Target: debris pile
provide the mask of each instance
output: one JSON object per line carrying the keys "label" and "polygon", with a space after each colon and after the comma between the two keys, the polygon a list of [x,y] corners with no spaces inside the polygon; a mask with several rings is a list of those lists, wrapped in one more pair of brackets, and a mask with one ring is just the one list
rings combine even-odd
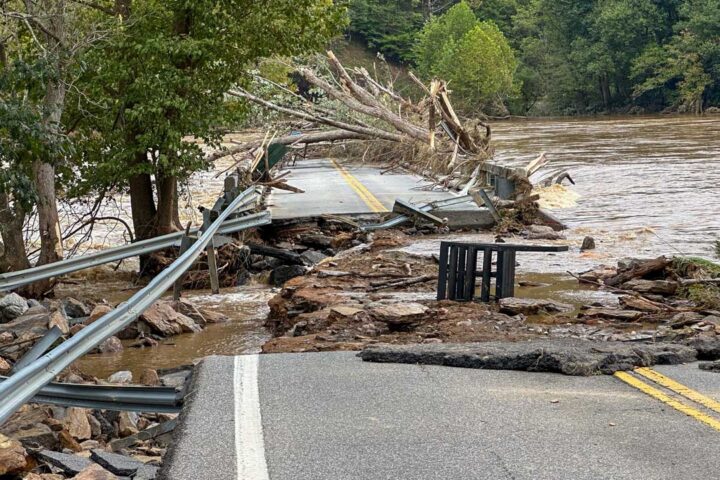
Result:
{"label": "debris pile", "polygon": [[647,260],[631,259],[620,260],[617,266],[601,266],[576,276],[580,282],[597,286],[617,294],[618,306],[594,305],[585,306],[578,319],[587,324],[598,324],[617,321],[656,325],[654,339],[675,340],[689,338],[698,335],[714,336],[720,333],[720,266],[699,258],[661,257]]}

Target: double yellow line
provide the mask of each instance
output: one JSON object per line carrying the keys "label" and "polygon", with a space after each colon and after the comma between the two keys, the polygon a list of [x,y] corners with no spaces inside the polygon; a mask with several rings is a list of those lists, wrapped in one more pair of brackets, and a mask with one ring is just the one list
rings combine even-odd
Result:
{"label": "double yellow line", "polygon": [[358,180],[343,167],[334,160],[331,160],[333,166],[337,169],[344,179],[373,212],[377,213],[386,212],[389,210]]}
{"label": "double yellow line", "polygon": [[[636,376],[626,372],[617,372],[613,375],[619,379],[648,395],[681,412],[713,428],[720,431],[720,421],[687,403],[673,397],[647,383]],[[696,403],[716,413],[720,413],[720,403],[656,371],[649,368],[640,368],[633,371],[638,375],[679,395],[683,398]]]}

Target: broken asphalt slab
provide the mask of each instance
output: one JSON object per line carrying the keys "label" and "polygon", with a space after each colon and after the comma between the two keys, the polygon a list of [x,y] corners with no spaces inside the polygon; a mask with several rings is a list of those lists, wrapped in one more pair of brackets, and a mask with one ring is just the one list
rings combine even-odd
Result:
{"label": "broken asphalt slab", "polygon": [[367,362],[436,365],[478,369],[513,370],[536,372],[553,372],[577,376],[587,376],[599,374],[607,374],[660,364],[680,364],[695,361],[698,357],[698,350],[692,346],[673,343],[661,343],[643,344],[616,342],[595,342],[571,339],[542,340],[514,343],[498,342],[451,344],[375,345],[367,347],[357,355]]}

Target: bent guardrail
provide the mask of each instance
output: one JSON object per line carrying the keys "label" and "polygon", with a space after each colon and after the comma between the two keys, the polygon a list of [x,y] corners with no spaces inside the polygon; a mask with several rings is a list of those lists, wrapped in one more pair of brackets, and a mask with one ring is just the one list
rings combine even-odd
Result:
{"label": "bent guardrail", "polygon": [[[60,276],[77,271],[125,259],[130,257],[143,255],[179,245],[184,232],[176,232],[107,249],[97,252],[39,266],[24,270],[0,274],[0,291],[8,291],[37,281]],[[242,229],[245,221],[253,215],[227,220],[216,233],[220,234],[233,233]],[[238,209],[251,205],[257,201],[259,196],[254,190],[251,194],[244,196],[244,200],[238,205]],[[196,234],[200,229],[191,229],[190,234]]]}
{"label": "bent guardrail", "polygon": [[[173,387],[162,387],[103,385],[60,383],[53,382],[45,386],[32,398],[32,402],[39,403],[97,409],[124,410],[163,413],[173,413],[180,412],[184,396],[182,392]],[[6,381],[8,377],[0,377],[0,385]]]}
{"label": "bent guardrail", "polygon": [[[84,328],[72,337],[11,376],[0,385],[0,423],[5,422],[17,409],[36,395],[61,372],[76,360],[113,335],[125,328],[167,291],[195,261],[201,252],[205,250],[222,225],[245,200],[256,191],[253,187],[241,193],[203,232],[201,236],[174,262],[155,278],[145,287],[115,309]],[[239,229],[251,228],[271,223],[270,211],[237,219]]]}

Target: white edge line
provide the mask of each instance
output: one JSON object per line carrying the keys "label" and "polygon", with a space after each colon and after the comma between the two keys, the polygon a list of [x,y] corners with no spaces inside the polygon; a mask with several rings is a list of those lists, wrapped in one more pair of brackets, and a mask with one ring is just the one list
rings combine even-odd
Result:
{"label": "white edge line", "polygon": [[269,480],[269,477],[265,455],[261,413],[259,400],[258,377],[258,355],[244,355],[235,357],[234,362],[235,433],[235,442],[238,480]]}

